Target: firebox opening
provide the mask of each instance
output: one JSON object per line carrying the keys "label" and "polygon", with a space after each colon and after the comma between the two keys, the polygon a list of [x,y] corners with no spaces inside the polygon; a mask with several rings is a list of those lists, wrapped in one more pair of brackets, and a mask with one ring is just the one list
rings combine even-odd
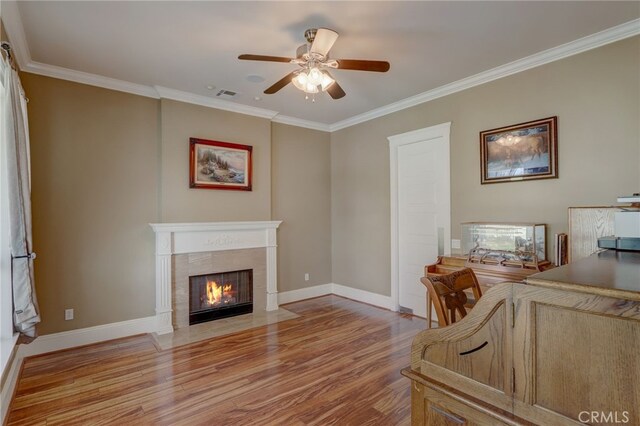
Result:
{"label": "firebox opening", "polygon": [[189,325],[253,312],[253,300],[252,269],[202,275],[189,277],[190,304],[189,311]]}

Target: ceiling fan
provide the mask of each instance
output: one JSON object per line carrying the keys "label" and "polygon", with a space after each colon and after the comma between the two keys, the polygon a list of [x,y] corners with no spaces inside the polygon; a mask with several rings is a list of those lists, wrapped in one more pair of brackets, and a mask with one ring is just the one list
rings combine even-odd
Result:
{"label": "ceiling fan", "polygon": [[385,61],[342,59],[335,59],[329,58],[329,52],[338,37],[338,33],[329,28],[307,29],[304,34],[307,42],[297,49],[295,58],[246,54],[237,57],[241,60],[251,60],[290,63],[297,65],[301,68],[291,72],[264,91],[265,94],[274,94],[290,83],[307,94],[314,94],[325,90],[334,99],[339,99],[345,96],[345,92],[330,74],[328,69],[352,70],[379,72],[387,72],[391,65]]}

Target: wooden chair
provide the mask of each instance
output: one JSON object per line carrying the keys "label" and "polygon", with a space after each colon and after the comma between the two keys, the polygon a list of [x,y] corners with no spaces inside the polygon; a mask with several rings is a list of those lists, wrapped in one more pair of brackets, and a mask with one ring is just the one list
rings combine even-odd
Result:
{"label": "wooden chair", "polygon": [[[482,295],[482,291],[477,279],[472,269],[468,268],[464,268],[447,274],[429,274],[425,277],[421,278],[421,281],[427,288],[429,299],[427,303],[427,310],[428,326],[431,327],[431,303],[433,304],[438,318],[438,323],[441,328],[456,322],[456,313],[459,313],[459,319],[465,318],[467,311],[467,307],[471,307],[479,300]],[[469,303],[465,290],[472,289],[475,300],[473,303]]]}

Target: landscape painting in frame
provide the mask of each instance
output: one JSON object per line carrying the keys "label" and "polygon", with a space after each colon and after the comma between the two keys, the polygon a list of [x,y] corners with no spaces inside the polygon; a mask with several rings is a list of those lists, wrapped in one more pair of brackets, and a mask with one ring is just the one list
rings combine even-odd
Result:
{"label": "landscape painting in frame", "polygon": [[481,132],[480,133],[481,157],[481,184],[537,179],[557,178],[557,116]]}
{"label": "landscape painting in frame", "polygon": [[251,191],[252,146],[193,138],[190,138],[190,188],[197,188]]}

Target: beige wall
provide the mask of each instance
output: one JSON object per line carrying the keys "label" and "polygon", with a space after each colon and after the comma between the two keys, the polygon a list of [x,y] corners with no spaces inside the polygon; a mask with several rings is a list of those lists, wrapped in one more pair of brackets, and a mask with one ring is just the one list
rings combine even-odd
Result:
{"label": "beige wall", "polygon": [[[157,221],[158,104],[156,100],[35,75],[23,73],[21,79],[30,101],[28,105],[32,160],[32,205],[34,248],[38,255],[35,265],[37,292],[41,310],[42,322],[38,328],[41,334],[86,327],[153,315],[155,305],[154,294],[154,241],[148,223]],[[63,320],[66,307],[75,309],[75,320]]]}
{"label": "beige wall", "polygon": [[[390,205],[388,136],[451,121],[451,138],[452,238],[460,238],[459,223],[467,221],[535,221],[549,224],[547,253],[553,253],[551,239],[554,233],[567,232],[567,206],[615,204],[616,195],[637,192],[640,179],[640,133],[638,124],[640,95],[640,37],[635,37],[505,78],[336,132],[332,134],[332,279],[337,283],[386,295],[390,295]],[[554,115],[558,116],[559,179],[480,185],[479,131]]]}
{"label": "beige wall", "polygon": [[[639,41],[636,37],[330,134],[278,124],[258,118],[172,101],[152,99],[24,73],[22,77],[29,102],[33,172],[33,212],[37,283],[43,321],[39,329],[44,334],[154,315],[154,242],[148,222],[166,221],[284,220],[279,235],[279,291],[285,291],[331,282],[389,295],[389,181],[388,136],[451,120],[452,204],[453,238],[459,237],[459,222],[474,220],[542,221],[550,225],[549,234],[566,231],[566,207],[574,205],[611,204],[617,195],[637,191],[640,180]],[[559,115],[559,179],[480,186],[478,131],[552,115]],[[196,190],[188,188],[188,142],[189,136],[254,145],[254,190],[250,192]],[[75,308],[76,320],[64,321],[64,308]],[[304,282],[304,272],[310,273],[310,282]]]}
{"label": "beige wall", "polygon": [[[161,104],[161,221],[168,222],[229,221],[269,220],[271,213],[271,149],[270,120],[231,112],[163,99]],[[252,191],[240,191],[197,189],[189,188],[189,137],[221,141],[253,146],[253,168]]]}
{"label": "beige wall", "polygon": [[[272,129],[272,218],[283,221],[278,231],[278,283],[279,291],[287,291],[331,282],[331,201],[330,178],[330,134],[323,132],[274,123]],[[309,281],[304,281],[304,273],[309,273]]]}
{"label": "beige wall", "polygon": [[[31,74],[22,73],[22,81],[29,99],[33,176],[32,196],[33,202],[34,246],[38,256],[36,263],[36,281],[42,316],[39,333],[46,334],[154,315],[154,236],[148,222],[271,220],[284,220],[279,243],[280,292],[331,281],[329,139],[327,133],[276,124],[272,135],[270,120],[167,100],[157,100]],[[253,188],[252,192],[200,190],[188,188],[188,153],[190,136],[253,145]],[[64,321],[65,308],[75,309],[75,320]],[[272,160],[275,167],[282,168],[271,178]],[[304,272],[310,273],[310,282],[304,282]],[[305,244],[310,239],[317,242],[312,248]],[[272,140],[275,146],[272,159]]]}

